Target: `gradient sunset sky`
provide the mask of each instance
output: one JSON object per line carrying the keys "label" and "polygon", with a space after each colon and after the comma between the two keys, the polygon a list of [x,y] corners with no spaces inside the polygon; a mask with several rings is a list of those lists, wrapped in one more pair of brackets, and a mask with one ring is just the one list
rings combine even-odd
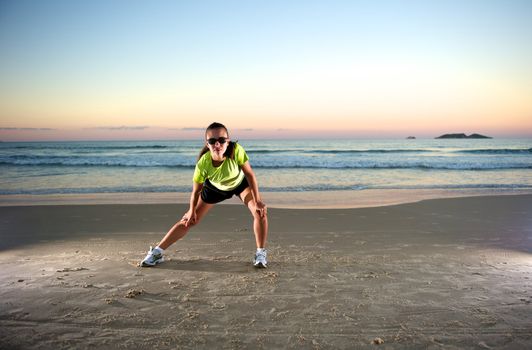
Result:
{"label": "gradient sunset sky", "polygon": [[0,0],[0,140],[182,139],[197,138],[211,121],[221,121],[239,138],[337,137],[432,137],[449,132],[482,133],[497,137],[532,136],[532,1],[499,0],[419,1],[205,1],[52,1]]}

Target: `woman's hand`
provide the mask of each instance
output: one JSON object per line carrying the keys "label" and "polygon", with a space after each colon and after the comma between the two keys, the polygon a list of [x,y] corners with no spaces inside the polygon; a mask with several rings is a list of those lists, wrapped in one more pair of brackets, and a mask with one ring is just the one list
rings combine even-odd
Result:
{"label": "woman's hand", "polygon": [[267,214],[267,208],[265,204],[261,201],[257,201],[256,204],[256,209],[255,209],[260,216],[261,217],[265,217]]}
{"label": "woman's hand", "polygon": [[188,212],[184,214],[183,218],[181,220],[185,225],[185,227],[187,227],[196,223],[197,219],[197,216],[195,210],[191,209],[190,208]]}

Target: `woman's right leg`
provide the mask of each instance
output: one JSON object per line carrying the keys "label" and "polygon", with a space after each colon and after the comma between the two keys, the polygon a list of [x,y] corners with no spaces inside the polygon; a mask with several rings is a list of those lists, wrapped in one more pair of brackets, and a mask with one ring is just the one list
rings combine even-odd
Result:
{"label": "woman's right leg", "polygon": [[197,221],[193,224],[189,224],[188,228],[182,220],[176,223],[167,233],[163,239],[159,242],[158,246],[163,249],[166,249],[178,240],[185,236],[187,234],[191,227],[199,223],[202,218],[215,204],[206,203],[200,198],[197,204],[196,209]]}

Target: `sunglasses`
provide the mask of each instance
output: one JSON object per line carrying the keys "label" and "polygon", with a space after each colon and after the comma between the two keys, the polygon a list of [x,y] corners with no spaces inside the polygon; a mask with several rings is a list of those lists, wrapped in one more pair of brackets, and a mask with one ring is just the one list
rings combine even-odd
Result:
{"label": "sunglasses", "polygon": [[215,145],[216,143],[217,142],[221,144],[224,144],[227,140],[227,138],[225,137],[220,137],[218,138],[211,138],[207,139],[207,142],[211,145]]}

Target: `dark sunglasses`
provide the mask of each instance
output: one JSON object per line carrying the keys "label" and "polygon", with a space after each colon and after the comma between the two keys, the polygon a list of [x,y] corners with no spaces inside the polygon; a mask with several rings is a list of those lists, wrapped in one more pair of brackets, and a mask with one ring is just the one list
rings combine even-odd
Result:
{"label": "dark sunglasses", "polygon": [[220,138],[211,138],[207,139],[207,142],[211,145],[215,145],[216,142],[220,142],[218,143],[223,144],[227,141],[227,138],[223,137],[218,137]]}

